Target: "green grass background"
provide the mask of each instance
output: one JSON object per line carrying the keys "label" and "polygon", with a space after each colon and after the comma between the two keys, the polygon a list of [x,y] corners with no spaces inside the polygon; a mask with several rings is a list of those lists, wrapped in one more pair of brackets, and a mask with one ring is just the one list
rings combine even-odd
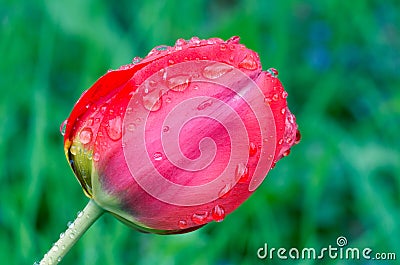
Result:
{"label": "green grass background", "polygon": [[[255,252],[266,243],[271,247],[314,247],[318,249],[336,244],[337,236],[346,236],[350,247],[370,247],[376,252],[397,252],[397,261],[361,261],[356,264],[398,264],[400,257],[400,35],[400,4],[397,0],[311,1],[199,1],[14,1],[0,0],[0,259],[2,264],[30,264],[39,259],[87,202],[64,157],[60,124],[69,114],[80,94],[110,68],[114,69],[131,61],[134,56],[145,56],[152,47],[161,44],[173,45],[176,39],[197,36],[203,38],[241,36],[242,43],[259,52],[264,68],[275,67],[289,94],[288,101],[297,118],[303,138],[290,155],[279,162],[253,196],[221,223],[212,223],[200,230],[185,235],[163,236],[139,233],[127,227],[109,215],[103,216],[83,237],[65,258],[62,264],[294,264],[316,264],[313,260],[284,261],[259,260]],[[355,261],[325,259],[318,264],[351,264]]]}

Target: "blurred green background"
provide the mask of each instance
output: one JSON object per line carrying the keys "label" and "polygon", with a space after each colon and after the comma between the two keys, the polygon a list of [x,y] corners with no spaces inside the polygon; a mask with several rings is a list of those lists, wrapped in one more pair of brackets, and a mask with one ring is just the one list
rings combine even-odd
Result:
{"label": "blurred green background", "polygon": [[[259,260],[255,252],[266,243],[271,247],[313,247],[317,249],[336,245],[336,237],[346,236],[349,247],[370,247],[375,252],[395,252],[400,260],[400,29],[400,2],[396,0],[355,1],[230,1],[226,0],[210,1],[12,1],[0,0],[0,11],[0,260],[9,264],[31,264],[43,255],[87,201],[65,159],[59,126],[68,115],[81,93],[110,68],[114,69],[131,61],[134,56],[145,56],[152,47],[162,44],[173,45],[176,39],[197,36],[201,38],[241,36],[241,43],[259,52],[264,68],[275,67],[289,94],[289,106],[296,116],[303,138],[289,156],[280,161],[254,195],[221,223],[212,223],[200,230],[185,235],[165,236],[142,234],[127,227],[109,215],[103,216],[83,237],[64,259],[62,264],[263,264],[315,264],[314,260],[283,261],[277,260]],[[317,264],[349,264],[353,261],[324,259]],[[382,261],[378,264],[399,264],[392,261]],[[376,264],[365,260],[358,264]]]}

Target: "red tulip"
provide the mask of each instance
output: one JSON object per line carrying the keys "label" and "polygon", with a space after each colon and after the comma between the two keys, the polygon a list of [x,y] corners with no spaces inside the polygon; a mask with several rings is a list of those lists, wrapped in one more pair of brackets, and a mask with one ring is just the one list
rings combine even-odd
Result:
{"label": "red tulip", "polygon": [[241,44],[237,36],[225,41],[215,38],[203,40],[194,37],[188,41],[179,39],[173,47],[157,46],[143,59],[135,58],[132,64],[123,66],[104,75],[80,97],[67,121],[64,142],[66,156],[86,195],[92,199],[100,206],[125,222],[142,231],[164,234],[181,233],[194,230],[211,221],[221,221],[247,199],[261,183],[271,167],[283,156],[289,154],[290,149],[299,139],[295,118],[287,108],[286,93],[277,77],[277,70],[262,71],[258,55]]}

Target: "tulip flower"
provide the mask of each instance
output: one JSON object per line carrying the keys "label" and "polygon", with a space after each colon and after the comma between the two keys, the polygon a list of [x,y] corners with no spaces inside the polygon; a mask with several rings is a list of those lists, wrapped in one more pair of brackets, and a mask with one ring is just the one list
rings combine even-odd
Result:
{"label": "tulip flower", "polygon": [[[273,67],[263,72],[258,54],[239,43],[239,37],[233,37],[226,41],[216,38],[205,40],[194,37],[189,40],[178,39],[174,46],[157,46],[144,58],[135,57],[132,63],[110,71],[103,76],[89,89],[83,93],[63,126],[65,155],[74,173],[90,202],[65,235],[73,233],[74,241],[104,212],[110,213],[128,225],[140,231],[161,234],[175,234],[193,231],[212,221],[220,222],[246,200],[260,185],[269,171],[279,159],[289,154],[290,148],[301,139],[294,116],[287,107],[287,94],[278,78],[278,73]],[[58,254],[47,254],[42,262],[48,262],[50,258],[60,260],[65,253],[58,251],[60,244],[66,244],[62,238],[55,244]],[[73,243],[62,249],[68,249]]]}

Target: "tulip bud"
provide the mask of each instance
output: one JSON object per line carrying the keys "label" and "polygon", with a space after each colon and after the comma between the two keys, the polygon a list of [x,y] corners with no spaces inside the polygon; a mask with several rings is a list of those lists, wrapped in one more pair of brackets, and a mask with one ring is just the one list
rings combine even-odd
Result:
{"label": "tulip bud", "polygon": [[286,100],[287,94],[277,76],[276,69],[262,70],[258,54],[241,44],[236,36],[226,41],[216,38],[204,40],[194,37],[188,41],[179,38],[174,46],[157,46],[143,59],[135,58],[132,63],[108,72],[80,97],[68,118],[64,138],[65,154],[86,195],[103,208],[124,222],[141,231],[163,234],[183,233],[194,230],[211,221],[219,222],[246,200],[262,182],[271,167],[282,157],[288,155],[291,147],[298,142],[300,137],[294,115],[289,111]]}

